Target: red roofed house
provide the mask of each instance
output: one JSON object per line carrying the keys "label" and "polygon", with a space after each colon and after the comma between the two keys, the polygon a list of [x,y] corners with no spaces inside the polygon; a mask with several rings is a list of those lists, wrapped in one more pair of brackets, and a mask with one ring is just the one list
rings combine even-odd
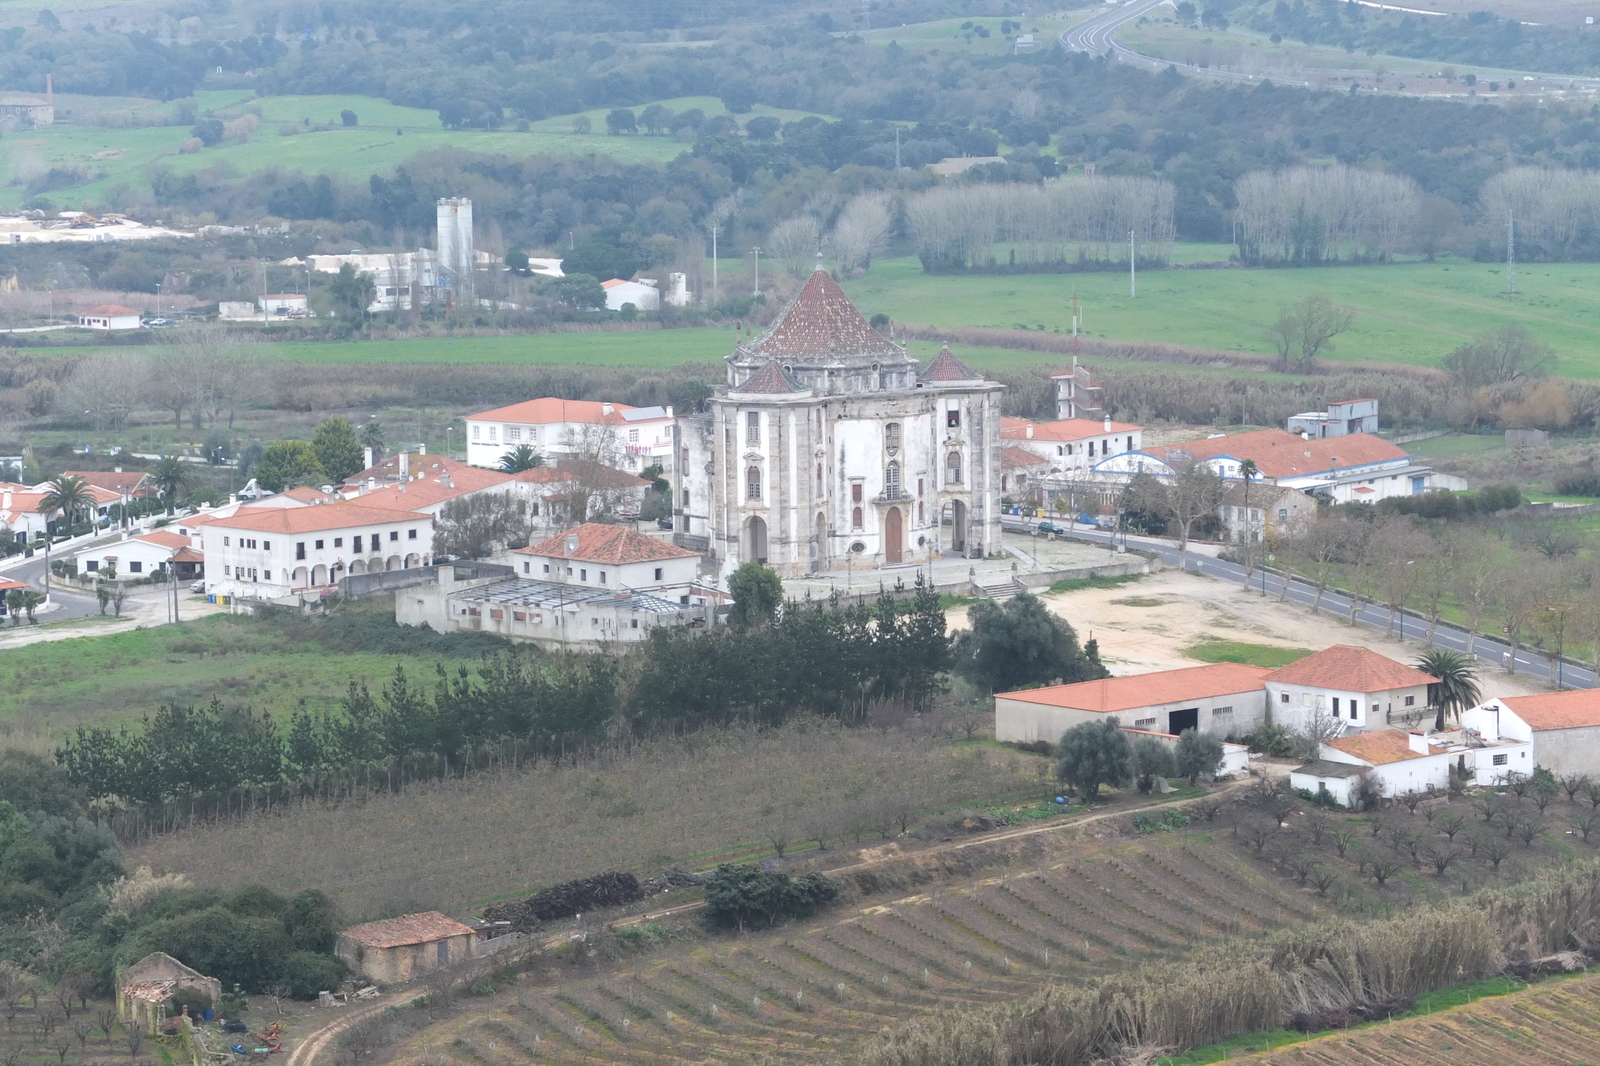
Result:
{"label": "red roofed house", "polygon": [[846,568],[907,566],[932,557],[980,558],[1000,550],[1001,386],[971,368],[946,347],[921,367],[905,348],[875,330],[827,273],[818,269],[764,333],[741,336],[726,360],[725,380],[697,413],[679,412],[674,512],[676,542],[707,555],[725,575],[751,560],[790,576]]}
{"label": "red roofed house", "polygon": [[1439,679],[1363,647],[1335,645],[1274,671],[1265,677],[1269,722],[1292,731],[1303,731],[1314,716],[1337,719],[1347,734],[1385,729],[1397,712],[1419,714],[1428,707],[1428,687]]}
{"label": "red roofed house", "polygon": [[1041,423],[1014,417],[1004,417],[1000,434],[1006,446],[1026,450],[1046,461],[1048,474],[1085,474],[1099,461],[1112,455],[1139,451],[1142,447],[1142,427],[1132,424],[1115,422],[1108,418],[1103,420],[1076,418]]}
{"label": "red roofed house", "polygon": [[477,938],[473,929],[438,912],[429,911],[361,924],[340,931],[334,953],[354,971],[379,984],[401,983],[428,972],[466,961],[474,957]]}
{"label": "red roofed house", "polygon": [[209,590],[225,595],[268,599],[332,585],[348,575],[425,566],[432,560],[432,518],[429,514],[346,502],[286,508],[242,507],[235,515],[199,525]]}
{"label": "red roofed house", "polygon": [[1285,430],[1267,429],[1155,447],[1117,455],[1094,465],[1093,472],[1099,478],[1125,481],[1141,470],[1165,478],[1192,461],[1209,465],[1221,478],[1239,481],[1242,462],[1254,460],[1262,479],[1284,487],[1328,494],[1336,503],[1371,502],[1394,496],[1421,494],[1429,489],[1466,487],[1460,479],[1437,474],[1429,467],[1415,463],[1400,447],[1365,432],[1320,439],[1306,439]]}
{"label": "red roofed house", "polygon": [[1047,467],[1046,461],[1033,453],[1017,447],[1002,447],[1001,474],[1001,490],[1004,495],[1014,498],[1027,498],[1032,499],[1037,490],[1037,484],[1045,474]]}
{"label": "red roofed house", "polygon": [[[1532,754],[1520,760],[1514,756],[1490,769],[1491,775],[1513,771],[1530,775],[1535,767],[1543,767],[1555,774],[1584,773],[1600,778],[1600,690],[1584,689],[1525,696],[1503,697],[1487,701],[1461,715],[1463,730],[1485,745],[1497,742],[1525,742]],[[1480,769],[1479,781],[1488,781]]]}
{"label": "red roofed house", "polygon": [[997,694],[995,698],[996,740],[1026,743],[1042,741],[1053,743],[1070,727],[1115,713],[1124,728],[1175,735],[1190,727],[1221,736],[1247,734],[1265,722],[1264,682],[1268,669],[1232,663],[1221,663]]}
{"label": "red roofed house", "polygon": [[103,330],[114,330],[137,329],[141,327],[141,314],[136,310],[116,305],[98,305],[78,314],[79,327]]}
{"label": "red roofed house", "polygon": [[1383,796],[1391,798],[1432,789],[1444,790],[1448,787],[1452,753],[1444,748],[1431,744],[1421,731],[1380,730],[1330,740],[1320,744],[1318,760],[1291,772],[1291,787],[1315,792],[1326,791],[1342,806],[1352,806],[1351,799],[1361,775],[1369,774],[1377,781]]}
{"label": "red roofed house", "polygon": [[129,499],[139,496],[155,495],[156,490],[147,481],[147,475],[140,471],[125,471],[119,468],[112,471],[64,471],[62,476],[72,476],[80,478],[87,484],[116,494],[120,497]]}
{"label": "red roofed house", "polygon": [[203,566],[203,552],[196,546],[196,539],[164,528],[89,548],[75,555],[80,574],[100,573],[113,566],[118,578],[149,577],[164,571],[171,565],[179,581],[194,580]]}
{"label": "red roofed house", "polygon": [[498,468],[503,456],[524,444],[549,460],[564,457],[584,459],[636,473],[647,466],[660,463],[670,477],[676,466],[673,445],[673,413],[670,407],[639,408],[606,402],[565,400],[548,396],[465,416],[468,462],[475,467]]}
{"label": "red roofed house", "polygon": [[622,311],[626,305],[631,304],[639,311],[651,311],[659,309],[661,294],[655,281],[635,281],[613,278],[601,283],[605,296],[607,311]]}
{"label": "red roofed house", "polygon": [[587,523],[510,553],[519,576],[600,588],[645,590],[667,598],[687,597],[696,579],[702,555],[667,541],[618,526]]}

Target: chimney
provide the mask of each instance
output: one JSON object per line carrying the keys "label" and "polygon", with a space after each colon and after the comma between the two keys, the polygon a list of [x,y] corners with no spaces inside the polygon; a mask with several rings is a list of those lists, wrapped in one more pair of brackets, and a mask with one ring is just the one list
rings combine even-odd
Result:
{"label": "chimney", "polygon": [[374,464],[374,450],[369,446],[364,449],[364,468],[370,469]]}
{"label": "chimney", "polygon": [[1103,431],[1108,433],[1111,432],[1112,426],[1112,422],[1108,415],[1104,420],[1103,427]]}
{"label": "chimney", "polygon": [[369,492],[374,491],[376,487],[376,478],[370,475],[366,480],[366,491]]}
{"label": "chimney", "polygon": [[1034,427],[1032,423],[1030,423],[1026,426],[1025,433],[1026,439],[1032,439],[1034,435]]}
{"label": "chimney", "polygon": [[608,416],[613,414],[614,409],[612,403],[602,403],[602,414]]}
{"label": "chimney", "polygon": [[665,409],[667,418],[674,418],[674,411],[672,405],[667,405]]}
{"label": "chimney", "polygon": [[399,456],[399,477],[402,482],[409,480],[409,452],[403,450]]}
{"label": "chimney", "polygon": [[426,447],[426,443],[419,443],[418,450],[418,454],[424,456],[427,454]]}
{"label": "chimney", "polygon": [[440,478],[440,484],[446,488],[453,488],[453,484],[449,472],[444,472]]}
{"label": "chimney", "polygon": [[569,533],[565,541],[565,554],[570,556],[577,550],[579,541],[578,537],[576,533]]}
{"label": "chimney", "polygon": [[1408,734],[1410,751],[1420,754],[1425,755],[1429,754],[1429,745],[1426,736],[1423,732],[1414,730]]}
{"label": "chimney", "polygon": [[114,468],[114,472],[120,474],[124,472],[123,467],[118,466]]}

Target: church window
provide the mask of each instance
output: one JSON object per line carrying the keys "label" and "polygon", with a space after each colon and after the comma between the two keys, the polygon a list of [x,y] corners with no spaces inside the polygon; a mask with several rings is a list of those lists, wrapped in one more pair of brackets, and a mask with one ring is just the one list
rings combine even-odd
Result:
{"label": "church window", "polygon": [[758,446],[761,442],[760,415],[756,412],[749,412],[746,417],[747,429],[747,445]]}
{"label": "church window", "polygon": [[920,497],[924,495],[925,491],[925,479],[919,476],[917,483],[917,495]]}
{"label": "church window", "polygon": [[681,468],[686,473],[690,462],[689,449],[685,447],[680,450]]}
{"label": "church window", "polygon": [[682,490],[682,505],[686,510],[690,505],[690,491],[687,487]]}
{"label": "church window", "polygon": [[918,523],[921,524],[925,522],[925,518],[924,503],[919,500],[918,505]]}
{"label": "church window", "polygon": [[863,527],[863,509],[858,506],[852,509],[852,528],[858,530]]}
{"label": "church window", "polygon": [[822,463],[818,463],[816,467],[816,491],[819,496],[824,492],[824,471]]}
{"label": "church window", "polygon": [[884,496],[889,499],[898,499],[901,494],[901,478],[900,463],[892,461],[885,467],[885,479]]}
{"label": "church window", "polygon": [[901,425],[898,423],[890,423],[885,426],[885,447],[892,451],[898,449],[901,445]]}
{"label": "church window", "polygon": [[861,482],[857,481],[852,483],[851,488],[851,501],[855,504],[860,504],[863,500],[863,486]]}
{"label": "church window", "polygon": [[947,484],[958,484],[962,482],[961,456],[959,452],[951,451],[947,457]]}
{"label": "church window", "polygon": [[762,500],[761,470],[753,465],[747,468],[747,500]]}
{"label": "church window", "polygon": [[947,411],[947,428],[959,428],[961,424],[961,414],[959,408],[954,408]]}

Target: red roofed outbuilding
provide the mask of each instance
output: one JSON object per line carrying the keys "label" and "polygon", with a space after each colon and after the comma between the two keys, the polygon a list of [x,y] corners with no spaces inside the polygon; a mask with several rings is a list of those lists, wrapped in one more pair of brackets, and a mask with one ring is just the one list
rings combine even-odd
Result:
{"label": "red roofed outbuilding", "polygon": [[1265,706],[1263,681],[1270,671],[1263,668],[1233,663],[1220,663],[996,694],[996,740],[1028,743],[1043,741],[1053,744],[1070,727],[1115,714],[1124,728],[1171,734],[1190,728],[1220,736],[1247,734],[1263,723]]}
{"label": "red roofed outbuilding", "polygon": [[[1531,759],[1519,760],[1514,755],[1502,764],[1517,773],[1530,774],[1536,765],[1557,774],[1585,773],[1600,780],[1600,689],[1580,689],[1524,696],[1512,696],[1489,700],[1462,714],[1462,727],[1473,732],[1481,743],[1524,742],[1531,745]],[[1479,783],[1488,783],[1481,768],[1478,775]]]}
{"label": "red roofed outbuilding", "polygon": [[441,913],[432,911],[412,914],[361,924],[340,931],[334,953],[356,972],[379,984],[402,983],[420,975],[474,958],[477,937],[472,928]]}

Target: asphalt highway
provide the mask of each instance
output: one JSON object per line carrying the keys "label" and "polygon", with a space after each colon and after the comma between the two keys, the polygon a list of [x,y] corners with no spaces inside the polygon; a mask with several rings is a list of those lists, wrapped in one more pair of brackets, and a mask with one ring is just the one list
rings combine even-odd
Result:
{"label": "asphalt highway", "polygon": [[[1256,568],[1250,576],[1249,589],[1309,607],[1316,603],[1318,610],[1346,620],[1350,619],[1351,601],[1345,593],[1330,588],[1318,596],[1315,586],[1296,578],[1287,580],[1281,575]],[[1593,669],[1568,657],[1558,664],[1555,655],[1523,646],[1516,653],[1515,672],[1572,688],[1592,688],[1596,683]],[[1503,669],[1509,664],[1509,644],[1497,634],[1479,634],[1474,643],[1464,628],[1442,621],[1432,630],[1432,645],[1466,653],[1472,643],[1472,653],[1482,662]],[[1362,602],[1355,621],[1422,643],[1429,637],[1429,620],[1407,610],[1397,611],[1391,625],[1387,606]],[[1185,569],[1197,573],[1243,585],[1246,576],[1243,566],[1200,553],[1191,545]],[[1176,546],[1162,539],[1128,536],[1126,544],[1158,555],[1168,566],[1178,567],[1180,554]],[[1066,534],[1076,539],[1109,546],[1113,539],[1122,544],[1122,536],[1079,527]],[[1030,522],[1007,515],[1002,522],[1007,530],[1020,531],[1031,528]]]}

